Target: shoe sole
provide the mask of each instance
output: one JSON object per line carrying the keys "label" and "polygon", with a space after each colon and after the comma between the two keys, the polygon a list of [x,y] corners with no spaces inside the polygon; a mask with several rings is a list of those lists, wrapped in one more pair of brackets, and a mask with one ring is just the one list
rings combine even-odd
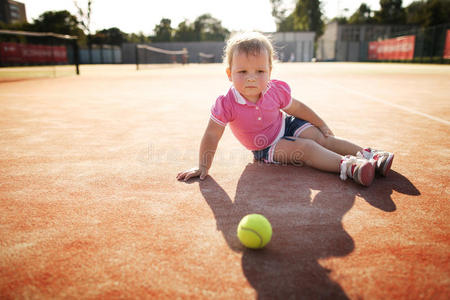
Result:
{"label": "shoe sole", "polygon": [[360,167],[358,174],[358,181],[361,185],[366,186],[370,186],[373,181],[375,174],[375,167],[374,163],[367,161],[364,165]]}
{"label": "shoe sole", "polygon": [[387,176],[387,175],[391,168],[392,163],[394,158],[394,154],[391,154],[386,160],[386,161],[383,167],[379,172],[382,176]]}

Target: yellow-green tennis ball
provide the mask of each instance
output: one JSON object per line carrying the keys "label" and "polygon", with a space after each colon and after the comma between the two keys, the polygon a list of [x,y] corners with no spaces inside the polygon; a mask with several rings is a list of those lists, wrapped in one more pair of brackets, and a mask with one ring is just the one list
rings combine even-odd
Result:
{"label": "yellow-green tennis ball", "polygon": [[250,214],[241,219],[237,231],[237,235],[241,243],[245,246],[249,248],[256,249],[263,248],[271,240],[272,232],[272,228],[270,223],[263,215],[257,214]]}

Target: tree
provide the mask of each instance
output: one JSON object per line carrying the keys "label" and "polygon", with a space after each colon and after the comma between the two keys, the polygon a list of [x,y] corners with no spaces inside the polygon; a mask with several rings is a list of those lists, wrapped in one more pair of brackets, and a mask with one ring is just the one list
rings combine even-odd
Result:
{"label": "tree", "polygon": [[174,36],[174,40],[177,41],[195,41],[196,39],[196,35],[195,33],[193,24],[189,23],[189,20],[185,20],[180,23],[179,23],[178,27],[175,32]]}
{"label": "tree", "polygon": [[435,26],[441,24],[450,23],[450,2],[447,0],[428,0],[426,5],[427,7],[427,12],[429,15],[428,21],[426,25],[427,26]]}
{"label": "tree", "polygon": [[92,42],[96,44],[120,45],[127,40],[127,35],[124,33],[119,29],[115,27],[112,28],[106,29],[104,29],[96,32],[96,33],[92,38]]}
{"label": "tree", "polygon": [[137,33],[131,33],[131,34],[127,36],[127,42],[132,43],[146,43],[150,42],[150,38],[144,35],[144,34],[141,30],[140,32],[136,34]]}
{"label": "tree", "polygon": [[298,0],[294,12],[295,17],[294,24],[294,31],[314,31],[316,34],[316,38],[322,35],[324,28],[324,23],[322,19],[322,14],[320,6],[321,5],[320,0]]}
{"label": "tree", "polygon": [[286,19],[286,14],[287,10],[284,8],[283,7],[283,0],[270,0],[272,7],[272,15],[274,18],[277,25],[277,31],[280,31],[280,27]]}
{"label": "tree", "polygon": [[372,12],[370,8],[364,3],[363,2],[360,6],[350,18],[349,17],[348,23],[351,24],[367,24],[374,23],[374,20],[372,16]]}
{"label": "tree", "polygon": [[283,20],[277,25],[278,30],[276,31],[283,32],[295,31],[294,26],[295,28],[296,17],[294,13],[291,13]]}
{"label": "tree", "polygon": [[402,0],[380,0],[380,4],[381,8],[380,11],[376,12],[375,15],[376,20],[381,24],[405,24],[406,20],[406,16],[404,8],[402,6]]}
{"label": "tree", "polygon": [[76,17],[70,14],[66,9],[62,11],[49,11],[45,12],[38,17],[38,19],[34,19],[32,26],[28,26],[29,30],[41,32],[50,32],[62,34],[73,35],[80,35],[80,30],[78,26],[78,21]]}
{"label": "tree", "polygon": [[336,22],[341,25],[348,24],[349,22],[349,20],[344,16],[340,17],[333,17],[335,18],[331,19],[331,22]]}
{"label": "tree", "polygon": [[317,39],[323,32],[324,28],[324,23],[322,19],[321,4],[320,0],[297,0],[297,2],[294,11],[285,17],[286,11],[279,8],[283,0],[271,0],[272,8],[272,14],[276,20],[277,24],[277,31],[281,32],[294,31],[314,31]]}
{"label": "tree", "polygon": [[427,23],[430,18],[429,12],[427,12],[427,7],[426,2],[420,1],[416,1],[412,3],[405,9],[406,13],[406,22],[407,24],[418,25],[426,26]]}
{"label": "tree", "polygon": [[155,35],[152,37],[152,41],[157,42],[168,42],[172,40],[172,37],[173,29],[171,26],[171,20],[166,18],[163,18],[158,25],[155,26],[154,31]]}
{"label": "tree", "polygon": [[81,8],[76,0],[74,0],[74,4],[77,9],[78,15],[78,21],[82,28],[88,36],[88,38],[91,34],[90,24],[91,22],[91,16],[92,10],[91,8],[92,4],[92,0],[88,0],[87,6],[86,10],[85,10]]}
{"label": "tree", "polygon": [[221,21],[213,17],[209,14],[203,14],[197,18],[194,22],[194,32],[196,36],[196,40],[201,41],[224,41],[230,33],[227,29],[222,26]]}
{"label": "tree", "polygon": [[185,20],[178,25],[178,28],[174,30],[173,39],[175,41],[224,41],[229,34],[229,30],[223,27],[220,20],[213,17],[209,14],[203,14],[196,19],[192,24],[187,20]]}
{"label": "tree", "polygon": [[78,13],[79,24],[80,24],[84,32],[87,36],[87,40],[85,39],[81,40],[82,45],[87,43],[88,47],[89,58],[89,62],[92,63],[92,36],[90,27],[92,10],[91,9],[92,1],[88,0],[87,6],[86,10],[85,10],[81,8],[76,0],[74,0],[74,4],[77,9]]}

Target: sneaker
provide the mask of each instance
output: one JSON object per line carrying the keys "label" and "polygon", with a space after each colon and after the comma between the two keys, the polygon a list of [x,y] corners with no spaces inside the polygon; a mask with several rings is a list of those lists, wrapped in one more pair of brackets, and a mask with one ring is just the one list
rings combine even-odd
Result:
{"label": "sneaker", "polygon": [[375,172],[375,166],[374,162],[363,158],[359,158],[354,156],[347,155],[341,160],[340,169],[340,178],[345,181],[348,177],[352,178],[355,182],[360,184],[364,186],[369,186],[372,182],[374,178]]}
{"label": "sneaker", "polygon": [[362,150],[362,152],[357,152],[357,157],[364,158],[369,160],[373,160],[376,162],[375,167],[376,172],[382,176],[386,176],[390,169],[394,158],[394,154],[392,153],[378,150],[370,149],[372,148],[367,148]]}

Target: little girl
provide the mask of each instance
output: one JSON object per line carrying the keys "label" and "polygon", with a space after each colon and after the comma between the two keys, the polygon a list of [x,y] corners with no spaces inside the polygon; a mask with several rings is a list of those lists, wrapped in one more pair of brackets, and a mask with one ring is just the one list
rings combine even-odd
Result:
{"label": "little girl", "polygon": [[253,152],[255,160],[273,163],[304,164],[323,171],[339,173],[342,181],[349,177],[363,186],[370,186],[377,172],[384,176],[389,172],[394,157],[392,153],[363,148],[343,139],[337,138],[323,120],[306,105],[292,97],[289,85],[282,81],[271,79],[273,48],[268,38],[262,34],[255,32],[239,33],[229,39],[225,51],[226,73],[233,85],[226,94],[218,97],[211,110],[210,120],[202,139],[199,152],[199,166],[179,173],[176,179],[185,181],[198,175],[202,181],[207,175],[212,163],[217,146],[227,124],[229,124],[234,135],[245,147]]}

